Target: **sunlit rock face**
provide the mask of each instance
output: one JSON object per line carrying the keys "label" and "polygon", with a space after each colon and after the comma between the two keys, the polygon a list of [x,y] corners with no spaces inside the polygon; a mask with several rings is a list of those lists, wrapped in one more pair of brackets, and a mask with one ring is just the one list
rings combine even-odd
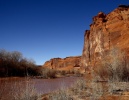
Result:
{"label": "sunlit rock face", "polygon": [[71,56],[73,57],[59,58],[55,58],[48,60],[50,61],[44,62],[46,63],[42,66],[44,67],[52,69],[56,69],[59,70],[57,69],[62,70],[69,70],[74,68],[75,67],[80,67],[81,56]]}
{"label": "sunlit rock face", "polygon": [[85,32],[84,39],[84,44],[82,56],[81,63],[82,68],[86,68],[92,64],[92,65],[96,63],[98,61],[104,56],[105,52],[110,50],[113,47],[117,47],[123,50],[127,53],[127,56],[129,56],[129,6],[124,5],[120,5],[120,6],[108,14],[104,14],[103,12],[99,12],[97,16],[93,17],[93,21],[91,25],[90,26],[90,30],[86,30]]}

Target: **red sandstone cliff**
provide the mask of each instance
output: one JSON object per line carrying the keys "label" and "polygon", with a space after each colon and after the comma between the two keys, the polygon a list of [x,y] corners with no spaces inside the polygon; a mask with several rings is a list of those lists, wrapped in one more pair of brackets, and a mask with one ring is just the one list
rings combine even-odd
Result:
{"label": "red sandstone cliff", "polygon": [[84,45],[81,62],[82,64],[82,68],[86,68],[92,64],[96,63],[95,62],[100,60],[105,53],[105,51],[109,51],[113,46],[120,48],[120,49],[125,51],[129,57],[129,6],[121,5],[110,13],[108,14],[107,15],[102,12],[98,13],[98,15],[94,17],[93,18],[93,22],[90,26],[90,30],[86,30],[84,37]]}
{"label": "red sandstone cliff", "polygon": [[63,59],[61,58],[55,58],[48,60],[50,61],[44,62],[46,63],[42,66],[45,67],[52,69],[63,70],[67,70],[72,69],[76,67],[80,67],[80,63],[81,57],[79,56],[74,56],[72,57],[67,57]]}

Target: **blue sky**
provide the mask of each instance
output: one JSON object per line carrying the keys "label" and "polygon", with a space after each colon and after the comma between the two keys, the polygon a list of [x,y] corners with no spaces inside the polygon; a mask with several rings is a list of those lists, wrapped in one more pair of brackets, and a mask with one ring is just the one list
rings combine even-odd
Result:
{"label": "blue sky", "polygon": [[123,4],[129,4],[129,0],[0,0],[0,49],[5,49],[8,51],[20,51],[25,57],[35,59],[36,63],[41,65],[46,61],[52,58],[59,57],[63,58],[68,56],[72,56],[81,55],[82,53],[84,38],[84,30],[89,29],[89,25],[93,22],[92,21],[93,16],[97,15],[98,12],[102,11],[106,13],[108,13],[115,9],[118,5]]}

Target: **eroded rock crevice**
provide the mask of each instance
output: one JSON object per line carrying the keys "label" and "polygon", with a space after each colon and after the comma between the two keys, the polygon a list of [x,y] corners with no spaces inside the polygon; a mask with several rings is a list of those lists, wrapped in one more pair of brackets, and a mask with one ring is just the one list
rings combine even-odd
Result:
{"label": "eroded rock crevice", "polygon": [[117,47],[123,50],[127,53],[127,56],[129,56],[129,21],[129,6],[124,5],[120,5],[120,6],[108,14],[104,14],[103,12],[99,12],[97,16],[93,17],[93,21],[91,25],[90,26],[90,30],[85,33],[86,34],[84,38],[84,44],[81,63],[82,63],[82,67],[85,68],[89,66],[91,66],[95,63],[101,60],[104,55],[105,55],[104,53],[108,51],[113,47]]}

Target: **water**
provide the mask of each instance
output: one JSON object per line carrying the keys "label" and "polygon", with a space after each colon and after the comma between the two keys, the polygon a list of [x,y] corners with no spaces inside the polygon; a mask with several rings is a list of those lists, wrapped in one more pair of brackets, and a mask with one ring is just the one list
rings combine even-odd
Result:
{"label": "water", "polygon": [[62,88],[68,88],[72,86],[77,79],[79,79],[79,77],[62,77],[64,78],[48,79],[34,79],[18,78],[4,78],[0,79],[0,100],[14,100],[14,96],[19,97],[21,96],[21,93],[28,94],[26,93],[33,94],[35,92],[39,94],[44,94],[49,93],[53,91],[55,91]]}
{"label": "water", "polygon": [[44,80],[38,79],[34,80],[35,82],[35,86],[39,93],[44,93],[42,94],[47,93],[48,93],[52,91],[54,91],[58,89],[65,88],[67,88],[73,85],[73,83],[79,78],[75,77],[67,77],[63,78],[51,79],[42,79]]}

